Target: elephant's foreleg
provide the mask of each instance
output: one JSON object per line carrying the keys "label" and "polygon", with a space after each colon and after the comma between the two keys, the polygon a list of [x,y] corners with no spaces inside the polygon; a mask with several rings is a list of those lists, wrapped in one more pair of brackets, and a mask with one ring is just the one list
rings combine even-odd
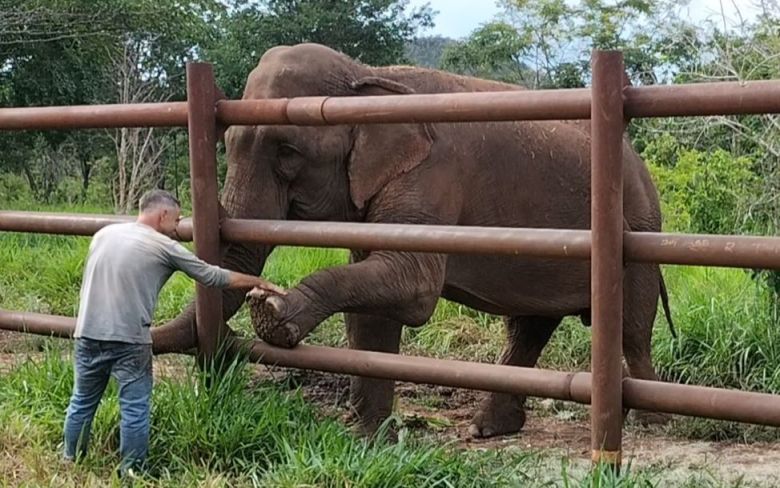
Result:
{"label": "elephant's foreleg", "polygon": [[293,347],[327,317],[338,312],[352,312],[383,316],[398,322],[413,326],[425,323],[434,310],[443,284],[445,256],[436,254],[389,252],[375,252],[363,261],[320,271],[309,276],[285,296],[273,296],[251,302],[253,322],[259,337],[269,343],[284,347]]}
{"label": "elephant's foreleg", "polygon": [[[395,382],[391,380],[378,379],[359,377],[352,377],[350,385],[350,400],[351,416],[356,422],[357,429],[361,434],[370,435],[374,433],[381,424],[392,412]],[[349,348],[354,349],[392,353],[398,353],[402,328],[400,323],[383,317],[351,313],[347,313],[345,316]]]}
{"label": "elephant's foreleg", "polygon": [[[505,319],[507,343],[499,361],[503,365],[534,367],[542,351],[560,322],[562,318],[532,317],[513,317]],[[484,399],[469,428],[470,435],[474,437],[487,437],[516,432],[522,428],[525,422],[525,413],[523,407],[525,400],[525,396],[496,393],[489,393]]]}

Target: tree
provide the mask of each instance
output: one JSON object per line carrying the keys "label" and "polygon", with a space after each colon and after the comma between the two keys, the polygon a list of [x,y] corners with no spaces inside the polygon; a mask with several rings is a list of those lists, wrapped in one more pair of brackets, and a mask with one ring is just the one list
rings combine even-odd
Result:
{"label": "tree", "polygon": [[[155,128],[120,128],[111,134],[116,153],[117,168],[115,181],[112,186],[114,206],[119,213],[129,213],[134,210],[141,195],[145,189],[155,186],[165,172],[162,163],[164,154],[173,144],[173,138]],[[115,82],[118,92],[118,104],[165,102],[173,95],[171,88],[156,78],[149,78],[141,66],[146,43],[132,39],[126,39],[123,54],[116,59],[113,71],[116,77]]]}
{"label": "tree", "polygon": [[455,43],[446,49],[441,60],[441,67],[446,70],[468,75],[495,79],[511,83],[528,84],[533,82],[535,73],[524,63],[524,58],[531,46],[531,40],[523,35],[510,25],[503,22],[492,22],[484,25],[476,30],[464,41]]}
{"label": "tree", "polygon": [[215,63],[220,87],[231,98],[239,98],[248,73],[256,66],[261,55],[272,46],[312,42],[324,44],[368,64],[387,65],[406,61],[404,49],[419,29],[432,25],[432,13],[428,5],[410,10],[407,0],[266,0],[248,3],[234,0],[229,9],[230,13],[222,18],[219,39],[205,51],[205,57]]}
{"label": "tree", "polygon": [[580,0],[576,2],[565,0],[501,0],[504,12],[497,21],[485,25],[474,31],[469,38],[448,50],[441,65],[446,69],[524,84],[533,88],[564,88],[585,86],[590,79],[590,56],[593,49],[620,49],[624,51],[627,71],[634,82],[646,84],[657,82],[658,67],[664,64],[663,48],[670,40],[664,27],[672,2],[665,0],[626,0],[620,1],[594,0]]}
{"label": "tree", "polygon": [[[0,0],[0,102],[10,106],[71,105],[119,102],[115,60],[122,55],[127,39],[139,45],[138,67],[146,78],[157,80],[171,90],[174,98],[183,99],[185,91],[183,76],[185,61],[198,56],[202,45],[208,44],[216,35],[214,20],[225,12],[224,6],[216,0],[196,0],[183,3],[176,0],[28,0],[24,2]],[[107,132],[60,131],[0,133],[0,171],[24,172],[30,175],[53,174],[40,167],[46,159],[39,157],[44,145],[51,154],[72,154],[77,164],[69,164],[66,173],[77,173],[81,180],[82,196],[87,194],[95,162],[111,154],[112,144]],[[28,178],[32,186],[36,180]]]}

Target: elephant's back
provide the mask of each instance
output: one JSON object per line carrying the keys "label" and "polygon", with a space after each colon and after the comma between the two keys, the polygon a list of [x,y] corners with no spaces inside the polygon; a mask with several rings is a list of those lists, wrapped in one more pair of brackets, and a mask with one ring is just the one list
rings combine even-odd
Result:
{"label": "elephant's back", "polygon": [[[537,121],[437,124],[437,131],[446,144],[450,159],[473,150],[482,157],[473,168],[465,168],[464,179],[472,185],[484,181],[485,190],[497,196],[497,203],[506,210],[485,209],[482,216],[464,214],[463,225],[493,225],[543,227],[590,228],[590,120],[572,121]],[[645,165],[628,140],[624,138],[624,200],[626,220],[634,231],[660,231],[661,221],[657,192]],[[376,75],[388,78],[408,86],[418,93],[447,93],[528,90],[518,85],[454,74],[439,70],[406,66],[374,68]],[[500,194],[514,195],[507,208]],[[517,188],[530,188],[530,194],[521,195]],[[512,209],[512,203],[519,203],[526,209]]]}

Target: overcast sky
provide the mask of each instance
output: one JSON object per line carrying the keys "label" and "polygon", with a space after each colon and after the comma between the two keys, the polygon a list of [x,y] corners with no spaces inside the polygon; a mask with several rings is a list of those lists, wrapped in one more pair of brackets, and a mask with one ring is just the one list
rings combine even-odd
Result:
{"label": "overcast sky", "polygon": [[[491,0],[411,0],[410,4],[416,6],[429,3],[434,10],[440,12],[434,18],[436,26],[424,35],[442,35],[447,37],[458,38],[464,37],[482,24],[491,20],[499,11],[495,1]],[[701,20],[714,15],[720,15],[721,0],[692,0],[684,12],[693,20]],[[727,15],[733,16],[734,10],[733,3],[740,5],[740,10],[743,16],[749,16],[756,11],[746,6],[753,3],[747,0],[722,0]]]}

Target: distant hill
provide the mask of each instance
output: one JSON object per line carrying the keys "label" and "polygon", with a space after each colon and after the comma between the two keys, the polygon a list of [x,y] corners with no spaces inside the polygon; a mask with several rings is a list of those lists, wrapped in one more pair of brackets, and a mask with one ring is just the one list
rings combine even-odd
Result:
{"label": "distant hill", "polygon": [[456,42],[454,39],[441,36],[428,36],[415,39],[406,45],[405,53],[410,63],[418,66],[432,68],[438,68],[443,53],[445,49]]}

